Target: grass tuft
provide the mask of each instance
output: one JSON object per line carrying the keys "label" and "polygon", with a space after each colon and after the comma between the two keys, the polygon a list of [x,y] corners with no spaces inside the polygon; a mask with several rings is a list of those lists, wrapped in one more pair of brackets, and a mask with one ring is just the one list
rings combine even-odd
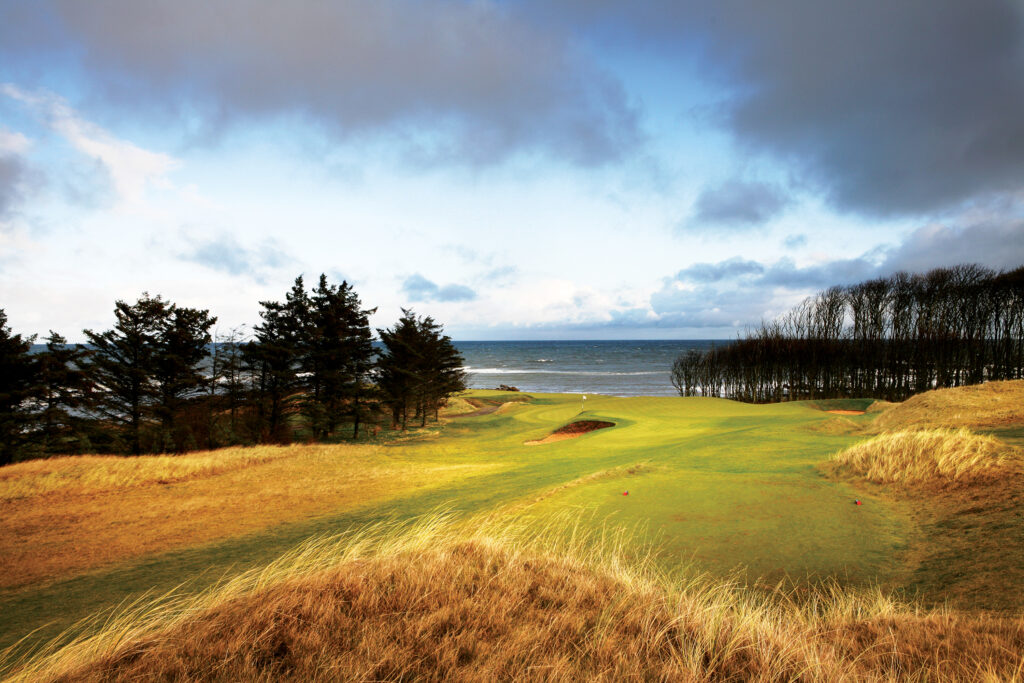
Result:
{"label": "grass tuft", "polygon": [[967,482],[992,478],[1005,470],[1015,458],[1011,447],[993,437],[975,434],[966,429],[927,429],[923,430],[906,430],[882,434],[854,445],[834,455],[831,460],[840,471],[863,477],[877,483]]}

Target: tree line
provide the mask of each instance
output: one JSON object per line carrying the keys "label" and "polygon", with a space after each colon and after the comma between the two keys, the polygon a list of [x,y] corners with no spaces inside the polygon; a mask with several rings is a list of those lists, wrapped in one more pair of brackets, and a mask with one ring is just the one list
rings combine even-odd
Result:
{"label": "tree line", "polygon": [[369,318],[377,309],[366,309],[347,281],[335,286],[323,274],[309,291],[300,275],[282,301],[260,301],[259,322],[247,336],[241,327],[219,334],[213,332],[217,319],[208,310],[185,307],[145,292],[136,302],[116,301],[113,327],[104,331],[83,330],[87,344],[68,344],[66,338],[51,331],[40,352],[31,352],[36,338],[12,332],[5,311],[0,308],[0,464],[58,454],[93,453],[133,454],[186,451],[236,445],[361,437],[370,422],[375,431],[381,422],[405,430],[411,421],[435,420],[448,397],[466,388],[462,358],[438,322],[405,309],[394,327],[375,330],[381,344],[375,344]]}
{"label": "tree line", "polygon": [[671,372],[672,382],[681,396],[719,396],[749,402],[769,402],[818,398],[863,397],[900,401],[916,393],[938,388],[1024,377],[1024,266],[1010,271],[997,271],[976,265],[962,265],[913,275],[903,272],[849,286],[831,288],[811,297],[775,321],[764,323],[733,342],[704,351],[690,350],[677,357]]}

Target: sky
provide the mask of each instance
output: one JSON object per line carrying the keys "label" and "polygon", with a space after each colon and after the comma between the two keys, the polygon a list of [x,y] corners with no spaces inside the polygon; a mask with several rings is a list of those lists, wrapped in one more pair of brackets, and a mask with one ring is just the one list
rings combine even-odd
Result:
{"label": "sky", "polygon": [[50,329],[81,342],[81,329],[109,329],[115,300],[135,301],[144,291],[216,314],[220,331],[259,323],[259,300],[281,300],[297,275],[352,283],[378,328],[393,325],[404,306],[437,319],[454,339],[728,339],[829,286],[965,262],[1004,270],[1024,265],[1024,2],[988,0],[743,1],[463,0],[218,1],[198,0],[0,0],[0,303],[16,333],[45,335]]}

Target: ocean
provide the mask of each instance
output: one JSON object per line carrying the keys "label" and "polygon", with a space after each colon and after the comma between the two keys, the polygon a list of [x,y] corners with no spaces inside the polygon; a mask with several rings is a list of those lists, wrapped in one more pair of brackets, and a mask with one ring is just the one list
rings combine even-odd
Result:
{"label": "ocean", "polygon": [[454,343],[464,357],[470,388],[492,389],[501,384],[514,386],[523,391],[559,393],[588,393],[621,396],[671,396],[677,394],[670,380],[671,367],[678,355],[689,349],[705,350],[715,343],[721,344],[726,342],[705,340],[680,340],[674,341],[464,341]]}
{"label": "ocean", "polygon": [[[503,384],[516,387],[524,391],[555,393],[588,393],[621,396],[671,396],[677,394],[670,380],[671,367],[678,355],[689,349],[705,350],[714,343],[721,344],[728,342],[705,340],[652,341],[601,341],[458,341],[453,343],[465,358],[469,388],[491,389]],[[33,344],[31,354],[45,350],[45,345]]]}

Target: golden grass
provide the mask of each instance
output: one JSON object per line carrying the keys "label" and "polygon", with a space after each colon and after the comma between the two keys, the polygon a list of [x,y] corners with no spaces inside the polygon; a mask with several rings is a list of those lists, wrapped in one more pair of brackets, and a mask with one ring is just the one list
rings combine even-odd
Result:
{"label": "golden grass", "polygon": [[0,468],[0,500],[10,500],[57,492],[79,494],[123,488],[155,483],[166,484],[204,477],[294,455],[294,447],[259,446],[245,448],[239,447],[177,455],[150,455],[130,457],[90,455],[59,457],[27,461]]}
{"label": "golden grass", "polygon": [[839,470],[878,483],[966,482],[992,478],[1002,472],[1016,460],[1014,450],[996,438],[975,434],[965,429],[924,429],[920,430],[906,430],[882,434],[856,444],[834,455],[831,460]]}
{"label": "golden grass", "polygon": [[149,554],[218,540],[320,515],[359,508],[414,490],[426,490],[501,467],[494,463],[452,464],[397,457],[393,449],[372,445],[329,445],[323,444],[224,449],[181,456],[144,456],[132,458],[80,456],[22,463],[2,468],[5,496],[0,496],[0,515],[5,529],[0,535],[0,556],[5,571],[0,572],[0,588],[21,587],[68,576]]}
{"label": "golden grass", "polygon": [[440,414],[448,417],[462,415],[476,411],[479,408],[462,397],[455,396],[448,399],[446,403],[440,410]]}
{"label": "golden grass", "polygon": [[872,428],[875,432],[892,431],[913,428],[995,428],[1024,423],[1024,380],[992,382],[955,388],[934,390],[915,395],[900,404],[895,404],[881,412],[874,421]]}
{"label": "golden grass", "polygon": [[754,681],[1020,680],[1024,672],[1024,621],[915,609],[875,591],[852,593],[827,584],[801,598],[784,591],[757,593],[702,577],[672,578],[656,572],[649,558],[624,555],[623,532],[586,534],[579,525],[564,530],[565,518],[541,529],[477,519],[461,525],[442,515],[310,541],[261,570],[249,571],[197,596],[167,595],[128,606],[119,613],[86,626],[86,635],[66,637],[28,658],[0,662],[8,681],[187,680],[609,680]]}
{"label": "golden grass", "polygon": [[865,412],[869,414],[885,412],[894,406],[900,404],[884,400],[876,400],[868,406]]}

